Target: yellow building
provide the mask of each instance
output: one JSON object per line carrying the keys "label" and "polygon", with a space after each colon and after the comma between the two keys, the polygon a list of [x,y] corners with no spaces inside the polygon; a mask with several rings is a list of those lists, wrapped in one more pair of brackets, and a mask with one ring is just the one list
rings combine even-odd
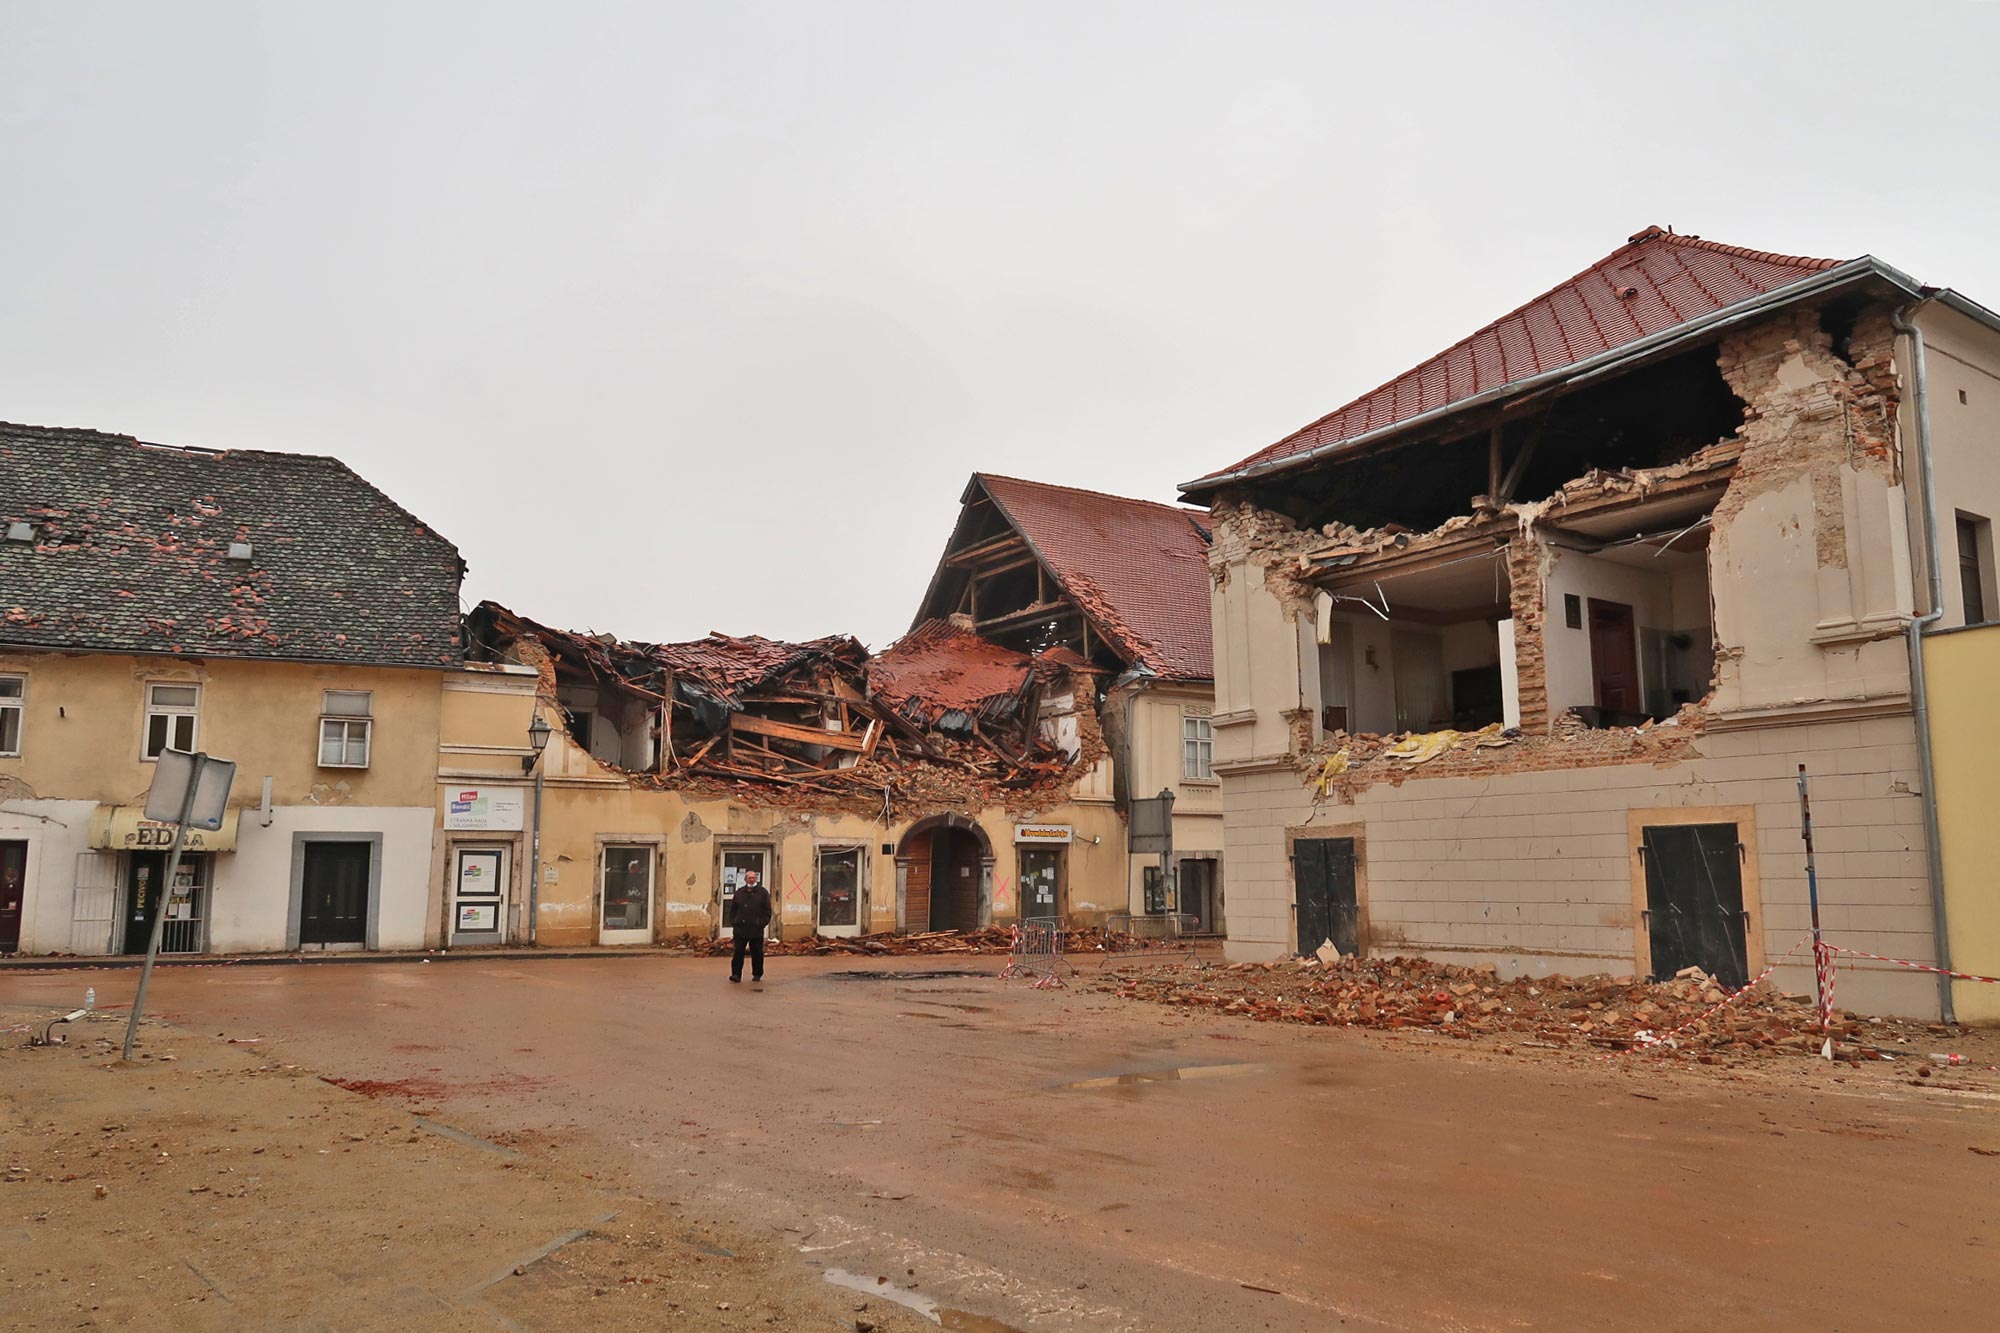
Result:
{"label": "yellow building", "polygon": [[[871,658],[849,639],[793,644],[716,637],[688,644],[634,645],[565,634],[485,603],[472,617],[475,652],[497,659],[445,683],[438,771],[439,862],[451,946],[529,942],[545,947],[665,943],[720,934],[728,897],[753,871],[773,891],[776,937],[978,928],[1037,915],[1101,921],[1088,886],[1117,883],[1123,864],[1122,829],[1093,719],[1071,728],[1077,680],[1093,673],[990,646],[962,629],[942,625]],[[985,718],[979,734],[1016,756],[998,756],[947,715],[960,711]],[[538,760],[530,734],[538,718],[549,730]]]}
{"label": "yellow building", "polygon": [[[462,671],[458,594],[461,565],[456,549],[334,459],[261,452],[169,448],[96,432],[0,426],[0,952],[97,954],[142,951],[164,898],[167,952],[418,947],[437,939],[440,918],[430,884],[442,684]],[[164,749],[199,749],[238,765],[228,818],[217,832],[192,834],[177,884],[162,894],[169,829],[142,818],[156,756]]]}

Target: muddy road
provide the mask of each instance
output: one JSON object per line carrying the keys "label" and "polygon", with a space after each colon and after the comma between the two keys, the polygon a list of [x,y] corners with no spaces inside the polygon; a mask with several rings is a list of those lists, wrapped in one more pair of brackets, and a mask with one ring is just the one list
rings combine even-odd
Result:
{"label": "muddy road", "polygon": [[[998,982],[993,961],[941,967],[936,960],[774,959],[766,986],[729,985],[718,960],[648,958],[168,969],[154,979],[157,1012],[202,1034],[254,1038],[370,1098],[423,1112],[615,1187],[679,1205],[684,1216],[757,1229],[796,1254],[800,1281],[889,1278],[960,1325],[1030,1330],[1145,1329],[1902,1328],[1983,1318],[2000,1294],[2000,1076],[1971,1071],[1919,1084],[1907,1063],[1852,1069],[1795,1058],[1722,1069],[1479,1048],[1422,1036],[1287,1027]],[[70,1004],[93,984],[103,1005],[130,999],[132,972],[0,974],[0,1002]]]}

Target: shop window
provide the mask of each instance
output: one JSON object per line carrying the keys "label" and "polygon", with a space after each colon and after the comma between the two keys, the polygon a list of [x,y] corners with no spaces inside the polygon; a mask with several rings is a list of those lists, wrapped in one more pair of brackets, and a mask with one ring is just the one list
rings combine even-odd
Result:
{"label": "shop window", "polygon": [[25,677],[17,675],[0,675],[0,757],[16,757],[20,756],[24,713]]}
{"label": "shop window", "polygon": [[1183,738],[1183,778],[1208,781],[1212,776],[1213,748],[1212,718],[1201,716],[1184,716],[1182,720]]}
{"label": "shop window", "polygon": [[818,893],[819,925],[823,928],[859,927],[858,892],[860,880],[860,849],[821,850],[818,867],[819,878]]}
{"label": "shop window", "polygon": [[602,868],[602,926],[605,931],[645,930],[649,928],[653,858],[651,846],[642,845],[608,845],[603,849]]}
{"label": "shop window", "polygon": [[168,748],[191,753],[196,745],[200,686],[196,684],[155,682],[147,685],[143,759],[153,761]]}
{"label": "shop window", "polygon": [[365,768],[369,766],[372,728],[372,694],[366,691],[327,690],[323,692],[323,709],[320,721],[318,762],[321,767]]}

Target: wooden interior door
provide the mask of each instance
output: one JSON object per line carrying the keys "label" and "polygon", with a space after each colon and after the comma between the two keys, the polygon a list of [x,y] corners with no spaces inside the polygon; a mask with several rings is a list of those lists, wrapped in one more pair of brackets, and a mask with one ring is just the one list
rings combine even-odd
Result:
{"label": "wooden interior door", "polygon": [[1634,614],[1630,605],[1591,598],[1588,602],[1589,641],[1597,706],[1605,711],[1630,714],[1643,711],[1642,691],[1639,673]]}

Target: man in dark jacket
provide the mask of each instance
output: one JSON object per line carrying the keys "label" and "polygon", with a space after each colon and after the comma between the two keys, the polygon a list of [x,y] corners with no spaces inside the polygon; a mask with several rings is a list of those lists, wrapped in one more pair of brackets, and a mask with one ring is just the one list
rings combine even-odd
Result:
{"label": "man in dark jacket", "polygon": [[773,915],[772,902],[769,892],[761,883],[758,871],[746,871],[745,881],[731,897],[729,913],[733,936],[733,951],[730,981],[740,984],[746,950],[752,959],[752,982],[762,982],[764,970],[764,933]]}

